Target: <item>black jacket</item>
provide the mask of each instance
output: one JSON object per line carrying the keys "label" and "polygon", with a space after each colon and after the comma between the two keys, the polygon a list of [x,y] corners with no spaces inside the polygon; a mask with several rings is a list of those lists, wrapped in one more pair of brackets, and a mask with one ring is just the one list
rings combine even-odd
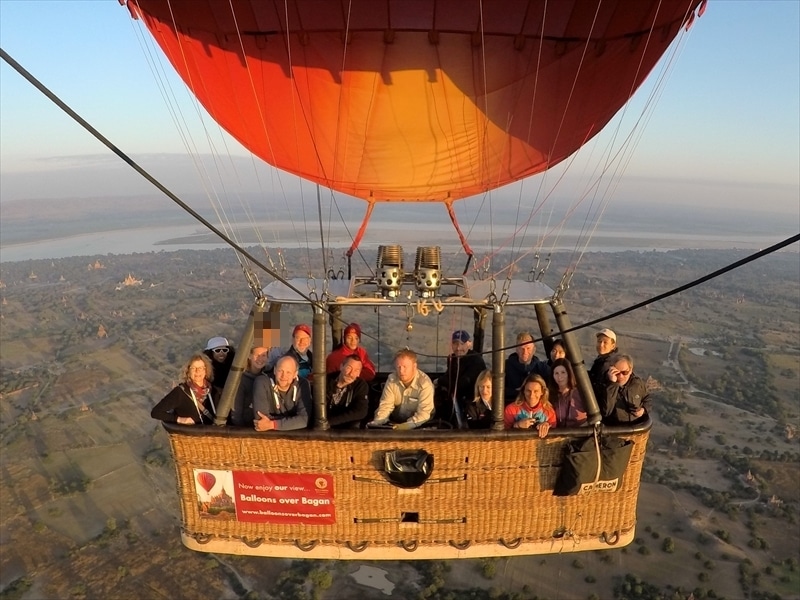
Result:
{"label": "black jacket", "polygon": [[482,355],[471,349],[463,356],[459,357],[453,354],[448,355],[446,371],[439,381],[439,386],[448,392],[448,396],[452,396],[453,389],[456,393],[456,399],[463,405],[474,397],[474,388],[476,380],[482,371],[486,369],[486,365]]}
{"label": "black jacket", "polygon": [[165,422],[176,423],[178,417],[192,417],[196,423],[212,424],[219,400],[219,389],[211,387],[210,400],[206,397],[204,407],[209,415],[202,414],[193,400],[190,389],[186,384],[182,383],[174,388],[154,406],[151,412],[151,417]]}
{"label": "black jacket", "polygon": [[336,399],[337,393],[336,381],[339,375],[338,371],[328,375],[326,385],[326,396],[327,418],[330,428],[353,428],[358,426],[368,413],[368,400],[369,386],[363,379],[359,378],[344,388]]}
{"label": "black jacket", "polygon": [[549,367],[545,361],[541,361],[534,355],[529,364],[523,364],[519,358],[518,353],[514,352],[507,357],[505,361],[505,388],[504,395],[506,403],[517,398],[524,380],[531,374],[539,374],[547,383],[549,379]]}
{"label": "black jacket", "polygon": [[483,401],[478,401],[468,402],[466,406],[466,421],[469,429],[489,429],[493,421],[493,417],[491,408],[487,407]]}
{"label": "black jacket", "polygon": [[253,404],[253,385],[256,375],[248,371],[244,371],[229,415],[229,421],[231,425],[237,426],[252,427],[254,419]]}
{"label": "black jacket", "polygon": [[[606,395],[606,387],[609,382],[607,378],[607,373],[611,366],[615,364],[620,355],[618,348],[614,348],[610,353],[596,356],[588,373],[593,392],[599,404],[602,402]],[[601,414],[603,412],[601,406]]]}
{"label": "black jacket", "polygon": [[205,350],[204,353],[210,360],[212,365],[213,378],[212,385],[221,391],[223,389],[234,360],[235,354],[235,349],[231,346],[229,346],[229,350],[225,357],[225,361],[219,362],[215,360],[213,350]]}
{"label": "black jacket", "polygon": [[[605,391],[604,395],[598,397],[603,423],[612,425],[617,424],[629,424],[639,422],[645,419],[649,408],[649,395],[647,391],[645,382],[634,373],[630,377],[626,385],[621,387],[618,383],[606,381]],[[641,407],[645,407],[645,414],[637,418],[631,413]]]}

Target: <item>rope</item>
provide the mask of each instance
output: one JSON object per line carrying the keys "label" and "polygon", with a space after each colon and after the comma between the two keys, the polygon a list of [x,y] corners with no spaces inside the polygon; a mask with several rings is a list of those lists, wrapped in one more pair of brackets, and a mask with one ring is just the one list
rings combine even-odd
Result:
{"label": "rope", "polygon": [[207,220],[179,198],[80,116],[0,47],[0,57],[15,70],[94,137],[132,168],[190,215],[225,242],[273,277],[281,282],[310,303],[313,303],[312,299],[296,288],[288,281],[262,263],[222,231]]}

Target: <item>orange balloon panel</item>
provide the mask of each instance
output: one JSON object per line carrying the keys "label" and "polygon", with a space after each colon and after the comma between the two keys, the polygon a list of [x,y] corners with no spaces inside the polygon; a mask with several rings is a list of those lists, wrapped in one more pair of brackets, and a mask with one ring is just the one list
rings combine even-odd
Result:
{"label": "orange balloon panel", "polygon": [[545,170],[563,160],[600,131],[638,87],[701,0],[636,0],[561,2],[514,0],[483,2],[483,15],[478,0],[297,0],[288,2],[288,15],[283,0],[127,0],[132,13],[142,19],[182,78],[216,121],[247,148],[272,165],[328,187],[371,201],[447,201],[478,194]]}

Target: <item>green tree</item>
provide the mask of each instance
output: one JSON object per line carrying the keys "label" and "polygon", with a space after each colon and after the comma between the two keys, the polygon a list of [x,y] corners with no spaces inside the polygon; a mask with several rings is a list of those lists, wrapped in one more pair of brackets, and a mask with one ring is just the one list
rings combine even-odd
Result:
{"label": "green tree", "polygon": [[487,579],[493,579],[496,575],[496,562],[491,559],[484,559],[482,562],[481,572],[483,576]]}

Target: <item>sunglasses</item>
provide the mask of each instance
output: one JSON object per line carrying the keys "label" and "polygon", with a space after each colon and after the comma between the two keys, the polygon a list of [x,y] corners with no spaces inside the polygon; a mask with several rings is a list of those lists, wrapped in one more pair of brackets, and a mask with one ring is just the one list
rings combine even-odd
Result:
{"label": "sunglasses", "polygon": [[227,354],[229,350],[230,349],[226,347],[223,347],[219,348],[214,348],[213,351],[216,354]]}
{"label": "sunglasses", "polygon": [[619,375],[626,376],[630,374],[631,372],[630,370],[626,370],[624,371],[618,371]]}

